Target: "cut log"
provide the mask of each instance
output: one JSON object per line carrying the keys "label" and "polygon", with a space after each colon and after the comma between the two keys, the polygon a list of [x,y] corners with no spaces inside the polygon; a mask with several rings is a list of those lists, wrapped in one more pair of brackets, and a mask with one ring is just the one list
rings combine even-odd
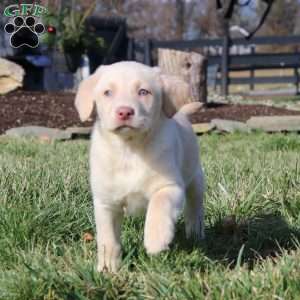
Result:
{"label": "cut log", "polygon": [[159,48],[158,51],[158,65],[161,70],[163,74],[169,75],[176,76],[182,79],[189,84],[190,88],[190,96],[188,99],[180,100],[188,103],[194,101],[199,101],[205,104],[207,99],[207,88],[206,79],[207,59],[202,55],[198,53],[192,52],[187,52],[169,49],[163,49]]}

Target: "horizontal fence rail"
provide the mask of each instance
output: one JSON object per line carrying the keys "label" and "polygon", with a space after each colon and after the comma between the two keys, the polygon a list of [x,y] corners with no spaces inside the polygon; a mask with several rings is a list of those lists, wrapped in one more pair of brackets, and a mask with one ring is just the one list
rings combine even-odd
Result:
{"label": "horizontal fence rail", "polygon": [[[245,70],[249,69],[249,66],[256,69],[279,68],[292,68],[296,65],[300,65],[300,52],[295,53],[273,54],[260,54],[260,53],[240,55],[231,55],[229,64],[232,70]],[[222,56],[211,56],[207,58],[209,65],[220,64],[222,60]]]}
{"label": "horizontal fence rail", "polygon": [[[222,93],[226,96],[228,92],[228,86],[232,84],[236,84],[240,85],[249,84],[252,90],[255,84],[278,83],[290,83],[295,84],[298,93],[299,77],[298,69],[300,68],[300,35],[294,35],[292,36],[264,36],[254,37],[249,40],[242,38],[229,39],[228,37],[211,39],[179,40],[157,41],[159,40],[146,40],[143,44],[137,43],[134,47],[136,53],[144,54],[144,64],[152,65],[153,51],[159,48],[166,48],[185,51],[198,49],[206,54],[208,61],[208,66],[218,66],[214,69],[219,73],[221,70],[221,79],[216,76],[215,85],[221,85]],[[260,46],[271,46],[269,45],[288,46],[295,46],[295,53],[256,53],[255,47]],[[255,70],[263,70],[266,69],[294,69],[294,76],[273,76],[259,77],[255,76]],[[228,73],[237,71],[250,71],[250,77],[237,78],[237,77],[230,78]],[[237,54],[230,53],[230,50],[241,46],[247,49],[251,53]],[[211,54],[211,48],[215,49],[214,54]]]}
{"label": "horizontal fence rail", "polygon": [[[206,39],[184,40],[186,41],[180,40],[176,40],[162,41],[152,40],[151,42],[153,48],[160,48],[183,49],[200,48],[213,46],[214,47],[222,47],[224,39],[219,38],[217,39]],[[263,45],[285,45],[300,44],[300,35],[293,36],[272,36],[274,37],[266,36],[254,37],[249,40],[242,38],[236,38],[230,39],[230,46],[236,45],[240,46]]]}
{"label": "horizontal fence rail", "polygon": [[[265,76],[263,77],[254,77],[253,79],[245,77],[246,78],[229,78],[229,84],[246,85],[248,85],[252,83],[255,84],[266,84],[270,83],[274,84],[285,83],[292,83],[296,84],[297,81],[296,80],[294,76],[286,76],[282,77],[278,76]],[[217,79],[217,84],[220,84],[221,83],[221,79]]]}

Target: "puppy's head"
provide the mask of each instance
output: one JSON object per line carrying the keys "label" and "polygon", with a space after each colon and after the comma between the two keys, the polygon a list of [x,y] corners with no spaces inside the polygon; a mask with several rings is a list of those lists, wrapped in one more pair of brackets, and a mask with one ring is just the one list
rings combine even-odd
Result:
{"label": "puppy's head", "polygon": [[146,133],[155,125],[163,113],[170,118],[175,112],[179,105],[173,102],[177,88],[183,89],[179,82],[173,79],[161,74],[159,69],[150,67],[136,62],[121,62],[106,66],[102,66],[92,75],[81,83],[75,100],[75,105],[83,122],[90,116],[95,102],[102,128],[120,135],[133,135],[137,133]]}

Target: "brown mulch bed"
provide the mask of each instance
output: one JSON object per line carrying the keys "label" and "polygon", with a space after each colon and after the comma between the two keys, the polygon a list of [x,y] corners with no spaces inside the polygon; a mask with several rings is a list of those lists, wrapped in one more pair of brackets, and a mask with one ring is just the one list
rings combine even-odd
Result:
{"label": "brown mulch bed", "polygon": [[[37,125],[55,128],[64,128],[72,126],[90,126],[92,122],[81,123],[74,107],[74,101],[75,95],[71,93],[61,92],[53,92],[49,93],[43,92],[32,92],[19,90],[0,97],[0,135],[9,128],[30,125]],[[216,104],[211,104],[192,117],[194,122],[208,122],[212,119],[217,118],[222,118],[241,121],[245,121],[252,116],[288,115],[300,115],[300,111],[292,111],[285,109],[272,107],[261,105]]]}
{"label": "brown mulch bed", "polygon": [[232,120],[240,121],[244,122],[248,120],[251,116],[277,116],[300,115],[300,111],[290,110],[283,108],[274,107],[263,105],[258,105],[226,104],[212,103],[191,118],[193,123],[206,122],[210,122],[212,119],[217,118]]}

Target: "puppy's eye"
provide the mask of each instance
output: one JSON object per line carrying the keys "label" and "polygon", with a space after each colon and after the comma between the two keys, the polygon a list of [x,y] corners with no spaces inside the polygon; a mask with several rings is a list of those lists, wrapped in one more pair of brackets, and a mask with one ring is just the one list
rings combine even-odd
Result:
{"label": "puppy's eye", "polygon": [[105,90],[103,94],[107,97],[111,97],[112,95],[112,91],[110,90]]}
{"label": "puppy's eye", "polygon": [[146,95],[151,94],[151,92],[145,89],[141,89],[138,91],[138,95],[141,96],[148,96]]}

